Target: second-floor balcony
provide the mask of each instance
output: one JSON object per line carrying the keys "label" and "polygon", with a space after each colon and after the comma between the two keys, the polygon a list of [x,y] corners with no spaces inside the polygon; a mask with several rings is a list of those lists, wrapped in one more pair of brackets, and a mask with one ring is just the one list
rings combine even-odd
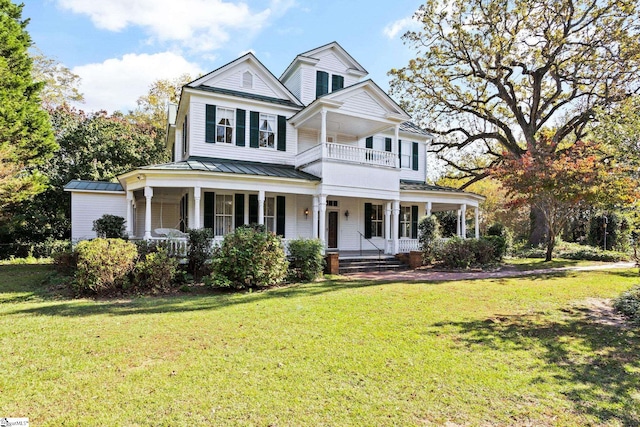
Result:
{"label": "second-floor balcony", "polygon": [[366,165],[386,167],[391,168],[397,168],[397,154],[390,152],[359,147],[338,143],[327,143],[320,144],[300,153],[296,157],[296,162],[295,166],[298,168],[321,160],[329,160]]}

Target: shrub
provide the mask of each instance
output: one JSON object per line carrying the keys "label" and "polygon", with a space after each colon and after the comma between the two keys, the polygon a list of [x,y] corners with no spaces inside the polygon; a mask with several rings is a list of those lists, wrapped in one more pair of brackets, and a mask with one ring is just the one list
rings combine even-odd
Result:
{"label": "shrub", "polygon": [[[554,256],[560,258],[576,260],[598,261],[609,262],[616,262],[630,259],[627,253],[612,251],[604,251],[596,247],[565,242],[559,242],[554,250]],[[515,256],[523,258],[545,258],[547,250],[537,247],[525,248],[520,249],[514,253]]]}
{"label": "shrub", "polygon": [[420,248],[422,252],[423,263],[430,264],[433,262],[434,258],[436,242],[439,237],[439,223],[437,217],[433,215],[429,215],[420,219],[418,226],[418,236]]}
{"label": "shrub", "polygon": [[109,292],[127,286],[129,282],[129,274],[133,269],[137,254],[136,246],[132,243],[121,239],[108,239],[99,238],[89,241],[81,241],[76,248],[78,254],[77,269],[75,277],[78,290],[83,291],[91,291],[95,293]]}
{"label": "shrub", "polygon": [[614,300],[613,305],[614,309],[637,324],[640,324],[640,285],[636,285],[629,290],[624,292]]}
{"label": "shrub", "polygon": [[52,255],[54,268],[55,268],[57,272],[67,275],[71,275],[77,270],[78,255],[77,251],[70,249],[57,252]]}
{"label": "shrub", "polygon": [[237,228],[233,232],[226,235],[220,247],[215,249],[212,264],[212,272],[211,279],[215,286],[231,286],[239,289],[254,287],[265,287],[279,284],[286,278],[288,263],[282,246],[281,239],[273,233],[264,231],[264,227],[241,226]]}
{"label": "shrub", "polygon": [[288,275],[290,281],[312,281],[321,275],[324,268],[323,246],[319,239],[300,239],[296,240],[292,240],[288,242],[289,258],[289,271]]}
{"label": "shrub", "polygon": [[493,223],[487,230],[487,235],[492,236],[500,236],[504,237],[506,233],[506,230],[503,224],[499,223]]}
{"label": "shrub", "polygon": [[210,273],[210,268],[207,263],[211,258],[212,252],[211,244],[212,234],[212,230],[207,228],[201,229],[192,229],[188,230],[189,242],[187,255],[188,261],[188,270],[193,276],[195,281],[199,281],[204,276]]}
{"label": "shrub", "polygon": [[175,278],[178,265],[178,260],[170,256],[165,248],[157,248],[157,250],[146,253],[135,265],[134,275],[136,286],[141,289],[156,292],[165,292],[171,289],[172,284]]}
{"label": "shrub", "polygon": [[610,213],[605,215],[604,214],[594,215],[591,219],[589,224],[588,243],[592,246],[604,249],[604,225],[606,220],[606,230],[607,234],[606,239],[606,250],[627,251],[630,249],[631,230],[627,218],[617,213]]}
{"label": "shrub", "polygon": [[505,239],[499,236],[489,236],[478,239],[469,239],[451,238],[439,247],[435,254],[437,260],[441,262],[444,267],[464,269],[476,266],[486,266],[496,264],[501,260],[504,255],[506,246]]}
{"label": "shrub", "polygon": [[93,222],[93,229],[99,238],[119,238],[123,239],[126,238],[125,229],[125,219],[119,216],[108,214],[104,214],[101,218],[97,219]]}

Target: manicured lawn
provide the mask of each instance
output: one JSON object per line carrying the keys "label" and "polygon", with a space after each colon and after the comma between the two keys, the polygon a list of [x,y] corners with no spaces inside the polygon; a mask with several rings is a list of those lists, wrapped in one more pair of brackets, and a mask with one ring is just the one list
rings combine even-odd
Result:
{"label": "manicured lawn", "polygon": [[519,271],[539,270],[552,268],[575,267],[593,265],[601,265],[607,263],[594,261],[574,260],[555,258],[551,261],[547,262],[543,259],[539,258],[505,258],[503,263],[507,266],[510,266]]}
{"label": "manicured lawn", "polygon": [[257,293],[138,298],[114,301],[75,300],[50,294],[39,284],[50,272],[46,266],[0,266],[0,416],[29,417],[32,425],[112,425],[383,426],[464,425],[568,426],[599,425],[640,425],[640,331],[601,324],[590,318],[586,308],[592,298],[609,298],[639,282],[637,271],[581,272],[525,278],[438,283],[378,283],[336,280]]}

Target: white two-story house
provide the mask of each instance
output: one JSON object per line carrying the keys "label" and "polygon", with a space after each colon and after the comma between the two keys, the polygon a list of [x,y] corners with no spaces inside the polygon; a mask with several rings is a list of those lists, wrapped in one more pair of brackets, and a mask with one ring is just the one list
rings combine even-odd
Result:
{"label": "white two-story house", "polygon": [[478,236],[478,206],[482,198],[474,194],[427,184],[427,150],[432,136],[411,122],[411,117],[367,76],[367,71],[336,42],[299,54],[277,79],[251,52],[185,85],[178,106],[170,106],[167,145],[175,160],[171,163],[141,167],[119,176],[118,183],[72,181],[64,188],[72,194],[72,240],[93,238],[92,222],[106,213],[124,216],[128,233],[132,238],[159,239],[175,230],[208,227],[218,240],[238,226],[253,223],[262,224],[284,238],[320,238],[329,252],[380,248],[390,255],[417,249],[417,219],[432,212],[450,210],[458,212],[458,233],[465,237],[468,216]]}

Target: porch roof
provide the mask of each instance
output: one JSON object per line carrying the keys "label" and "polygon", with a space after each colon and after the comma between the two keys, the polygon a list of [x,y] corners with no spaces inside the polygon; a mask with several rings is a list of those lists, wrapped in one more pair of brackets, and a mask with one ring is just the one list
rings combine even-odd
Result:
{"label": "porch roof", "polygon": [[98,181],[76,180],[72,180],[64,186],[64,191],[92,191],[115,192],[124,192],[123,188],[121,184],[117,183]]}
{"label": "porch roof", "polygon": [[202,157],[190,157],[188,160],[177,162],[141,167],[140,170],[188,171],[199,171],[248,175],[252,175],[273,177],[298,179],[310,181],[320,181],[319,177],[296,169],[292,166],[234,160]]}
{"label": "porch roof", "polygon": [[406,180],[400,180],[400,190],[419,191],[433,191],[450,192],[454,192],[466,194],[474,194],[472,193],[466,192],[463,190],[447,187],[435,185],[428,184],[423,182],[412,181]]}

